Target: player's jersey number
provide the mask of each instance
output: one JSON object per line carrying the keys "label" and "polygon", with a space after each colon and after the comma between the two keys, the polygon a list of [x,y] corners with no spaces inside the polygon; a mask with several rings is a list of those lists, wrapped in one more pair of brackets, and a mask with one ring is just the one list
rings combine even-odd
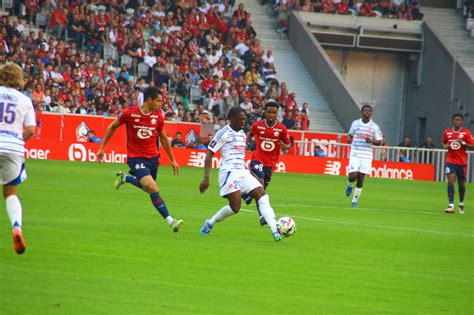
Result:
{"label": "player's jersey number", "polygon": [[15,120],[16,113],[14,110],[17,104],[0,102],[0,123],[4,122],[4,123],[8,124],[12,124]]}
{"label": "player's jersey number", "polygon": [[273,151],[275,148],[275,143],[271,141],[262,141],[261,146],[262,150],[266,151],[270,152],[268,151]]}

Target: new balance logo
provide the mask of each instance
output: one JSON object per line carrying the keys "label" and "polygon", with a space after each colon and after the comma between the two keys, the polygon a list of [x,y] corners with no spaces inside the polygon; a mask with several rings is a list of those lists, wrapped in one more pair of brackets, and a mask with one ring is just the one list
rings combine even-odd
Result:
{"label": "new balance logo", "polygon": [[341,162],[328,160],[325,169],[324,174],[333,175],[340,175]]}
{"label": "new balance logo", "polygon": [[191,154],[187,164],[188,166],[199,167],[204,167],[205,158],[206,156],[206,152],[196,152],[192,151]]}

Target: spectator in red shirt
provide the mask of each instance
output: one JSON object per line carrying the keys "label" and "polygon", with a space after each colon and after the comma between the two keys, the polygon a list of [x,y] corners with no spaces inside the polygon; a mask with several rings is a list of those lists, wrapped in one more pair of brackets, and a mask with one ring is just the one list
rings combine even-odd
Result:
{"label": "spectator in red shirt", "polygon": [[56,36],[58,38],[62,38],[63,32],[65,32],[67,21],[67,10],[62,6],[61,2],[60,2],[57,9],[52,13],[51,17],[50,26],[52,30],[52,31]]}

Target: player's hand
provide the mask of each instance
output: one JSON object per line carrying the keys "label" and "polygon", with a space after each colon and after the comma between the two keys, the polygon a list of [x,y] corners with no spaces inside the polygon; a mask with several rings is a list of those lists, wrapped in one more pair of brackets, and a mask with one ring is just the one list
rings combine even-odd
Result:
{"label": "player's hand", "polygon": [[208,189],[209,185],[209,178],[205,177],[200,184],[199,189],[201,193],[203,193]]}
{"label": "player's hand", "polygon": [[179,173],[179,166],[177,162],[175,161],[171,161],[171,166],[173,167],[173,171],[174,175],[178,175]]}
{"label": "player's hand", "polygon": [[97,162],[100,163],[103,161],[104,153],[104,149],[102,148],[100,148],[96,155],[97,157]]}

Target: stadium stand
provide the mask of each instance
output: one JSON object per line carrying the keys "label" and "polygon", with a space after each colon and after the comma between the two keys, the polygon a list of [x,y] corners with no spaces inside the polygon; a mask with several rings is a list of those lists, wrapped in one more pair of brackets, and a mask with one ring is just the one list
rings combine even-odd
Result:
{"label": "stadium stand", "polygon": [[[168,119],[197,122],[210,121],[217,123],[224,117],[230,106],[248,106],[249,125],[261,116],[264,103],[270,97],[277,97],[268,93],[274,81],[278,96],[277,100],[287,113],[299,110],[295,98],[273,75],[275,65],[262,57],[267,53],[258,40],[249,15],[242,4],[234,8],[225,0],[211,5],[205,2],[185,1],[158,3],[151,6],[138,6],[132,1],[127,6],[97,1],[92,4],[84,4],[74,1],[22,1],[3,8],[10,10],[10,15],[1,17],[0,62],[12,61],[20,64],[25,71],[27,79],[25,93],[33,98],[33,92],[37,89],[35,104],[40,110],[67,113],[116,116],[122,108],[140,103],[142,98],[140,90],[149,84],[161,87],[167,96],[167,101],[163,108]],[[301,119],[295,118],[295,129],[307,128],[307,124],[302,124]],[[24,24],[25,19],[31,21],[29,25]],[[41,29],[34,31],[32,24]],[[250,102],[244,103],[246,96]]]}

